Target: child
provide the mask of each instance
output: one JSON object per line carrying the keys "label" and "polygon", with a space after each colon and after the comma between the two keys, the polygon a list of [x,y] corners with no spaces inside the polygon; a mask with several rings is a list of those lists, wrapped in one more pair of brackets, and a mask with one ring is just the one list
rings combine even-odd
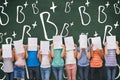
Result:
{"label": "child", "polygon": [[[39,46],[38,46],[36,51],[29,51],[27,50],[26,54],[27,64],[29,75],[29,80],[35,80],[33,79],[38,80],[40,79],[40,66],[39,68],[40,64],[38,57],[39,59],[39,52],[38,54],[39,50]],[[28,46],[25,47],[28,48]]]}
{"label": "child", "polygon": [[104,53],[103,49],[99,49],[93,50],[94,43],[93,45],[92,43],[91,48],[91,58],[90,62],[91,74],[91,80],[94,80],[94,76],[95,78],[94,74],[95,72],[99,72],[99,80],[104,80],[102,78],[103,70],[102,72],[103,63],[103,59]]}
{"label": "child", "polygon": [[42,80],[49,80],[50,76],[51,68],[51,64],[50,64],[52,60],[51,57],[51,55],[49,54],[51,54],[49,50],[48,54],[42,54],[41,50],[39,53],[39,60],[41,63],[41,70],[40,68]]}
{"label": "child", "polygon": [[89,47],[87,48],[82,48],[78,47],[78,52],[79,52],[77,56],[78,62],[78,69],[80,77],[80,80],[88,80],[89,69],[89,65],[90,53],[90,48]]}
{"label": "child", "polygon": [[25,80],[24,77],[25,79],[24,75],[25,77],[25,52],[27,51],[25,51],[22,53],[16,53],[16,49],[13,49],[14,53],[15,62],[14,69],[14,78],[17,79]]}
{"label": "child", "polygon": [[[12,58],[2,58],[1,56],[1,58],[3,61],[4,66],[3,67],[3,71],[4,71],[6,76],[5,79],[6,80],[13,80],[14,79],[13,76],[14,78],[13,73],[13,60],[14,62],[13,51],[12,54]],[[2,50],[1,51],[2,53]]]}
{"label": "child", "polygon": [[66,50],[64,45],[62,45],[62,48],[64,49],[54,49],[54,44],[51,45],[52,48],[51,55],[53,59],[52,64],[52,69],[55,79],[56,80],[63,80],[63,76],[64,66],[64,62],[63,58],[65,55]]}
{"label": "child", "polygon": [[68,78],[68,80],[76,80],[76,69],[77,71],[76,61],[77,49],[77,45],[75,45],[75,51],[74,49],[72,50],[66,50],[65,60],[66,64],[67,65],[65,65]]}
{"label": "child", "polygon": [[120,54],[119,51],[118,42],[116,42],[116,49],[107,49],[107,43],[105,43],[105,63],[107,75],[107,80],[115,80],[116,69],[117,63],[116,54]]}

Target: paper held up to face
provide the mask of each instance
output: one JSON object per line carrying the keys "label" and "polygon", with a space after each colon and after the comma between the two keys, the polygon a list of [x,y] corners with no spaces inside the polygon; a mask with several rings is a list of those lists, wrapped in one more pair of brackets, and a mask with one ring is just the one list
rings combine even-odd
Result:
{"label": "paper held up to face", "polygon": [[41,54],[48,54],[49,52],[49,48],[50,44],[49,46],[49,41],[40,41],[40,46]]}
{"label": "paper held up to face", "polygon": [[71,50],[75,49],[74,44],[74,40],[72,36],[70,37],[68,37],[64,38],[66,49],[67,50]]}
{"label": "paper held up to face", "polygon": [[107,45],[107,49],[116,49],[116,36],[108,36],[106,37]]}
{"label": "paper held up to face", "polygon": [[22,40],[16,40],[18,41],[14,41],[14,45],[16,53],[19,54],[24,52],[24,49]]}
{"label": "paper held up to face", "polygon": [[62,45],[62,36],[53,36],[53,39],[54,49],[59,49],[63,47],[61,47]]}
{"label": "paper held up to face", "polygon": [[28,38],[28,50],[31,51],[37,51],[37,38]]}
{"label": "paper held up to face", "polygon": [[87,35],[81,35],[80,34],[79,39],[80,48],[87,48]]}
{"label": "paper held up to face", "polygon": [[12,58],[12,49],[11,44],[2,44],[2,53],[3,51],[2,57],[5,58]]}
{"label": "paper held up to face", "polygon": [[100,49],[102,49],[101,38],[102,37],[95,37],[93,38],[92,38],[93,50]]}

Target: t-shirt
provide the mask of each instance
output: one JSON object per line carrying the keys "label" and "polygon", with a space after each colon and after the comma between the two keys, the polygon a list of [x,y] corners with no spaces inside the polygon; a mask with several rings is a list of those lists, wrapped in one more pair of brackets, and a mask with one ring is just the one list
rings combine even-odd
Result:
{"label": "t-shirt", "polygon": [[22,58],[22,54],[16,54],[17,59],[15,63],[16,66],[23,67],[25,66],[25,59]]}
{"label": "t-shirt", "polygon": [[[103,61],[97,50],[94,50],[92,56],[90,63],[90,67],[93,68],[99,68],[103,66],[102,62],[103,64]],[[104,54],[103,50],[100,50],[100,54],[103,55],[104,55]]]}
{"label": "t-shirt", "polygon": [[28,55],[27,64],[28,67],[35,67],[40,66],[40,63],[38,58],[37,57],[38,51],[28,51]]}
{"label": "t-shirt", "polygon": [[[85,50],[82,50],[81,56],[79,60],[78,61],[78,65],[81,66],[89,66],[89,59],[88,59],[86,54],[87,54]],[[78,52],[80,52],[80,47],[78,47]],[[90,49],[88,46],[88,51],[89,53]]]}
{"label": "t-shirt", "polygon": [[117,66],[116,54],[116,50],[114,49],[110,49],[109,48],[108,53],[109,54],[105,55],[105,66]]}
{"label": "t-shirt", "polygon": [[54,57],[52,62],[52,66],[55,67],[63,67],[64,65],[64,61],[62,57],[61,58],[62,49],[54,49]]}
{"label": "t-shirt", "polygon": [[46,54],[42,54],[42,57],[41,68],[46,68],[50,67],[50,60],[48,55]]}
{"label": "t-shirt", "polygon": [[76,64],[76,60],[74,56],[74,50],[67,50],[66,53],[66,57],[65,61],[66,59],[66,64]]}
{"label": "t-shirt", "polygon": [[3,65],[4,63],[3,70],[6,74],[7,73],[13,72],[13,65],[12,58],[3,58]]}

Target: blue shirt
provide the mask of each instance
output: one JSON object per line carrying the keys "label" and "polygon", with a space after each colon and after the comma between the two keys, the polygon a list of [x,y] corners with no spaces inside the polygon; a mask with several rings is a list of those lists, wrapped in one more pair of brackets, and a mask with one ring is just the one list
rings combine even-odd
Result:
{"label": "blue shirt", "polygon": [[52,62],[52,66],[55,67],[63,67],[64,65],[64,61],[62,57],[61,58],[62,49],[54,49],[54,57]]}
{"label": "blue shirt", "polygon": [[[82,50],[81,56],[79,60],[78,59],[78,64],[79,66],[83,66],[84,67],[85,66],[89,66],[89,59],[88,59],[86,54],[87,54],[85,50]],[[80,52],[80,47],[78,47],[78,52]],[[90,48],[88,46],[88,51],[90,51]]]}
{"label": "blue shirt", "polygon": [[28,51],[28,55],[27,64],[28,67],[33,67],[40,66],[40,63],[38,58],[37,57],[38,51]]}

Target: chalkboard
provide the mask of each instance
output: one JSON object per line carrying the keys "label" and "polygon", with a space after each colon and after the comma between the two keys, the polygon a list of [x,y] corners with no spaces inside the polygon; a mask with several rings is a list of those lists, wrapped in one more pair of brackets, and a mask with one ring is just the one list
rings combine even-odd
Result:
{"label": "chalkboard", "polygon": [[[120,43],[120,25],[119,27],[120,19],[120,1],[118,0],[0,0],[0,48],[3,43],[13,43],[14,40],[17,40],[22,39],[24,44],[27,44],[27,38],[30,37],[38,37],[39,40],[47,40],[52,41],[52,37],[55,35],[61,35],[64,37],[69,36],[73,36],[76,44],[78,44],[79,35],[82,34],[87,34],[89,38],[89,39],[94,36],[101,36],[102,38],[102,43],[106,42],[105,41],[106,36],[112,35],[116,35],[117,39]],[[118,77],[116,74],[116,78],[118,79],[120,75],[118,73]],[[118,64],[120,64],[120,61],[118,61]],[[119,57],[118,55],[118,59],[120,59]],[[120,70],[119,68],[118,71]],[[1,75],[1,70],[0,73]]]}

